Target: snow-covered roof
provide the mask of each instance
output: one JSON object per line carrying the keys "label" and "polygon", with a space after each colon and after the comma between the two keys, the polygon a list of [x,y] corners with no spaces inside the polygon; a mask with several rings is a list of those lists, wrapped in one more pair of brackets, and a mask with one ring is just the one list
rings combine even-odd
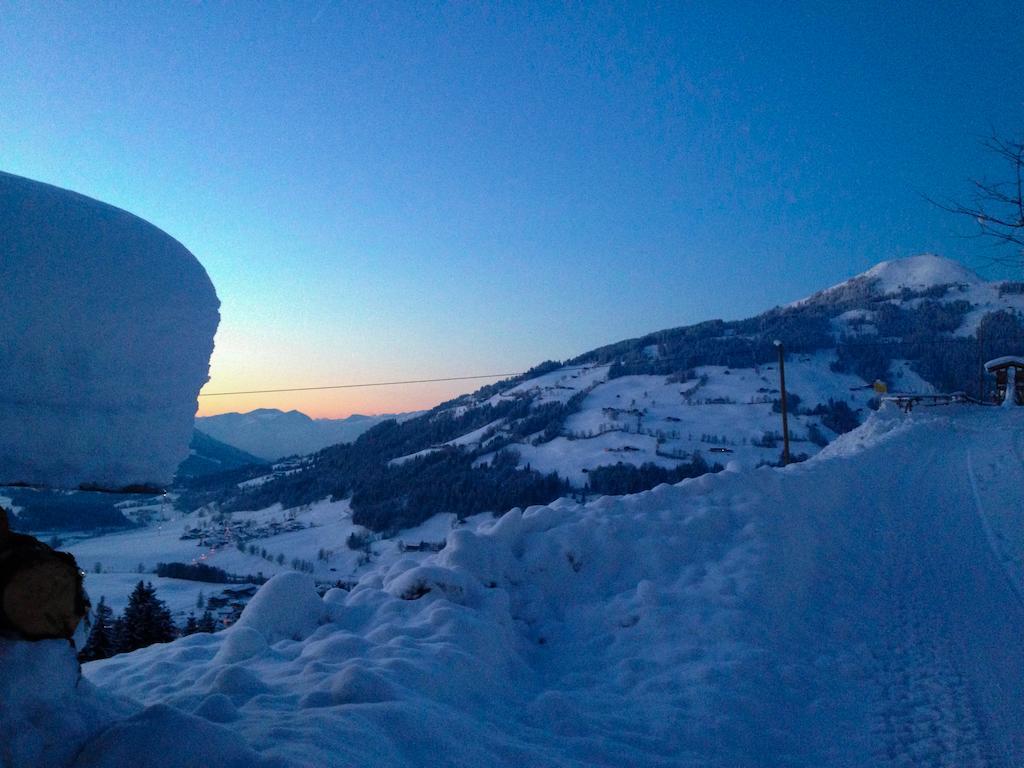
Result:
{"label": "snow-covered roof", "polygon": [[129,213],[81,195],[0,172],[0,283],[4,288],[0,319],[0,481],[69,487],[90,484],[111,487],[168,482],[188,451],[199,388],[207,381],[214,336],[219,320],[219,300],[204,269],[187,249],[161,230]]}
{"label": "snow-covered roof", "polygon": [[989,361],[984,364],[987,371],[991,371],[995,369],[1005,367],[1009,365],[1024,367],[1024,357],[1014,356],[1004,356]]}

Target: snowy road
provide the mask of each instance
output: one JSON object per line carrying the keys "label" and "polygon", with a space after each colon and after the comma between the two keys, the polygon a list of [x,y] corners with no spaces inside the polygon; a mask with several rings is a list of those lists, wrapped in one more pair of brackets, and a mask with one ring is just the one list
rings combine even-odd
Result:
{"label": "snowy road", "polygon": [[[809,462],[786,469],[723,473],[629,497],[601,499],[585,507],[563,501],[454,531],[445,550],[423,561],[398,561],[366,576],[351,593],[329,593],[317,630],[315,597],[301,626],[288,617],[300,580],[253,608],[248,625],[211,636],[197,636],[86,666],[86,676],[100,687],[144,703],[158,720],[181,711],[208,729],[229,729],[272,765],[491,766],[1014,766],[1024,764],[1024,609],[1019,590],[1024,559],[1024,413],[954,407],[874,418]],[[116,726],[107,741],[127,738]]]}
{"label": "snowy road", "polygon": [[[989,534],[991,509],[1013,509],[1016,540],[1020,538],[1024,471],[1013,448],[1021,439],[998,413],[985,412],[918,425],[903,440],[895,436],[853,459],[857,472],[834,471],[825,486],[813,468],[779,487],[791,500],[772,522],[772,556],[763,590],[752,598],[752,613],[761,615],[761,638],[775,663],[795,665],[782,679],[760,679],[773,701],[793,701],[793,709],[778,708],[785,724],[776,740],[765,743],[763,755],[793,755],[796,764],[927,766],[1009,766],[1024,763],[1024,609],[998,536]],[[978,480],[974,465],[986,467],[988,480]]]}

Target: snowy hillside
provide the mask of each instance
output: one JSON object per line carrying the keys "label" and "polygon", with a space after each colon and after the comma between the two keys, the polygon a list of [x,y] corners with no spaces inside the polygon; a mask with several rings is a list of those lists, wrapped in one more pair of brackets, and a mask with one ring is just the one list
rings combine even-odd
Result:
{"label": "snowy hillside", "polygon": [[[864,273],[789,306],[797,307],[803,304],[827,304],[850,294],[866,295],[876,303],[917,305],[929,300],[945,303],[967,302],[968,307],[961,323],[950,331],[954,336],[963,337],[977,333],[979,324],[986,315],[1001,312],[1019,313],[1024,311],[1024,282],[987,282],[960,263],[929,254],[881,262]],[[857,312],[848,318],[852,323],[840,321],[839,327],[855,334],[871,333],[876,312]]]}
{"label": "snowy hillside", "polygon": [[265,460],[215,439],[197,429],[193,433],[188,458],[178,466],[176,477],[191,477],[222,472],[246,466],[266,464]]}
{"label": "snowy hillside", "polygon": [[[50,741],[21,711],[0,716],[12,764],[120,765],[145,754],[143,765],[186,764],[156,756],[170,747],[196,764],[453,766],[1018,765],[1023,761],[1024,655],[1024,520],[1019,513],[1019,489],[1024,481],[1024,412],[951,405],[908,415],[886,409],[806,463],[787,468],[728,471],[622,498],[606,497],[584,506],[564,500],[491,519],[477,517],[447,534],[447,546],[437,554],[394,559],[368,569],[353,588],[316,596],[311,578],[286,573],[264,586],[236,626],[84,666],[90,686],[63,693],[68,725],[61,740]],[[57,647],[33,664],[59,664]]]}
{"label": "snowy hillside", "polygon": [[357,414],[341,419],[313,419],[295,410],[285,412],[274,409],[259,409],[244,413],[229,413],[196,418],[196,427],[215,439],[269,461],[275,460],[288,456],[309,454],[331,445],[351,442],[377,423],[390,418],[406,418],[412,415],[399,415],[389,414],[370,416]]}
{"label": "snowy hillside", "polygon": [[1024,283],[987,283],[958,263],[927,255],[882,263],[863,274],[798,302],[742,321],[711,321],[607,345],[568,361],[544,363],[526,375],[494,384],[399,424],[384,421],[347,446],[327,448],[286,475],[272,474],[259,484],[238,485],[238,478],[227,477],[221,487],[185,491],[185,508],[212,502],[234,511],[264,508],[278,501],[290,507],[325,498],[350,498],[355,522],[382,532],[415,525],[440,510],[463,516],[553,500],[559,496],[633,492],[732,464],[747,467],[781,461],[782,437],[776,339],[785,344],[792,454],[807,458],[864,419],[878,400],[870,385],[878,378],[893,392],[965,391],[981,397],[979,361],[1024,349]]}
{"label": "snowy hillside", "polygon": [[924,291],[940,286],[956,286],[961,290],[983,287],[987,284],[976,274],[961,264],[932,254],[923,254],[915,256],[881,262],[863,273],[813,295],[795,304],[813,301],[856,287],[862,287],[874,295],[881,297],[898,295],[903,291]]}

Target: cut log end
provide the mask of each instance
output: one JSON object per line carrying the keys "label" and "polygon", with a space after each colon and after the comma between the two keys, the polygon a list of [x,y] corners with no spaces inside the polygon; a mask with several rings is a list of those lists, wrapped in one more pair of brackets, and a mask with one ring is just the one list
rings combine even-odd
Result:
{"label": "cut log end", "polygon": [[26,639],[71,638],[88,609],[88,602],[82,587],[82,574],[71,554],[56,551],[31,536],[9,532],[5,515],[0,508],[0,628]]}

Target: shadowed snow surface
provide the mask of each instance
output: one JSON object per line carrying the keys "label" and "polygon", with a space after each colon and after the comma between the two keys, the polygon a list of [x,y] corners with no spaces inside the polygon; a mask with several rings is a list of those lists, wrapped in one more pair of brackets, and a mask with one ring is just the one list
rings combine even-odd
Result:
{"label": "shadowed snow surface", "polygon": [[[91,687],[66,706],[83,744],[78,766],[112,766],[124,751],[101,748],[125,738],[140,753],[155,754],[170,728],[180,733],[181,750],[196,748],[205,760],[223,748],[225,764],[252,758],[266,765],[509,766],[707,766],[1020,765],[1024,755],[1019,713],[1024,711],[1024,609],[1020,592],[1024,531],[1020,518],[1024,413],[952,407],[915,414],[881,413],[804,464],[781,470],[730,471],[624,498],[606,497],[584,507],[562,501],[454,530],[444,551],[425,559],[395,561],[365,575],[352,591],[331,590],[321,601],[306,578],[277,578],[268,583],[235,627],[216,635],[198,635],[85,666],[85,678],[105,693],[145,707],[130,720],[107,704],[108,727],[87,719],[102,703]],[[10,764],[34,765],[28,748],[45,733],[28,727]],[[6,706],[0,718],[0,744],[10,724]],[[146,765],[179,765],[171,755]]]}

